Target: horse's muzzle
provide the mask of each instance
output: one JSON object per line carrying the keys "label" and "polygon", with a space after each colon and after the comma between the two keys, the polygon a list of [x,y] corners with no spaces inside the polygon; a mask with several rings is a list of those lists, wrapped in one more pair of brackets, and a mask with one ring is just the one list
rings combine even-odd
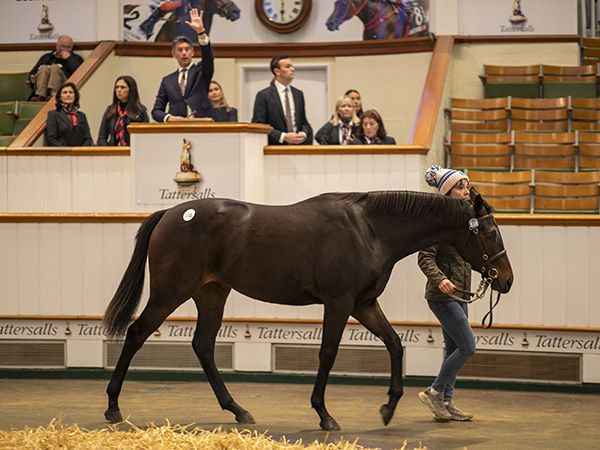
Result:
{"label": "horse's muzzle", "polygon": [[505,294],[509,292],[512,286],[514,279],[512,274],[505,279],[497,278],[493,281],[491,286],[493,290],[497,291],[503,294]]}
{"label": "horse's muzzle", "polygon": [[329,20],[326,22],[326,26],[329,31],[335,31],[339,30],[339,25],[340,25],[337,21],[333,20]]}

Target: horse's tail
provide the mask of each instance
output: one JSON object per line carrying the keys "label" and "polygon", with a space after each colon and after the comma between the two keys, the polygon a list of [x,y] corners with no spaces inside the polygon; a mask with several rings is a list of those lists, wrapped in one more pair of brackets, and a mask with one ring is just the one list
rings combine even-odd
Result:
{"label": "horse's tail", "polygon": [[136,244],[130,261],[116,292],[106,310],[103,321],[103,325],[109,339],[122,335],[126,329],[133,314],[136,310],[139,304],[143,288],[145,273],[145,267],[149,244],[150,237],[155,227],[167,210],[162,210],[154,213],[145,219],[139,229],[136,236]]}

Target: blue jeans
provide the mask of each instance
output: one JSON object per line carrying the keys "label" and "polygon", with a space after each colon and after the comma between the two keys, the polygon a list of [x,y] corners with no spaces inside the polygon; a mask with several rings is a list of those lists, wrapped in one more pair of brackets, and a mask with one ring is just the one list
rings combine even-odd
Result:
{"label": "blue jeans", "polygon": [[459,372],[466,362],[475,352],[475,342],[473,334],[468,318],[468,304],[456,301],[428,301],[429,307],[441,324],[445,343],[444,358],[442,365],[438,374],[432,385],[435,390],[439,392],[444,392],[444,398],[447,402],[452,399],[456,378]]}

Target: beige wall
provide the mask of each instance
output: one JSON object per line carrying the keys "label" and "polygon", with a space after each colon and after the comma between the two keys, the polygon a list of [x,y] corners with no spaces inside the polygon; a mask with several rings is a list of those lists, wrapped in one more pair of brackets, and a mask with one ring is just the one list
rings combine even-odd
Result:
{"label": "beige wall", "polygon": [[[6,51],[4,52],[0,52],[0,72],[5,73],[14,73],[29,72],[33,67],[41,56],[48,51]],[[79,50],[75,49],[76,53],[80,55],[85,59],[92,52],[89,50]]]}
{"label": "beige wall", "polygon": [[459,44],[455,45],[452,57],[453,66],[452,77],[452,96],[460,98],[483,98],[483,86],[479,79],[479,75],[483,74],[483,65],[523,65],[540,64],[563,65],[579,65],[579,47],[577,42],[571,43],[534,43],[512,44]]}

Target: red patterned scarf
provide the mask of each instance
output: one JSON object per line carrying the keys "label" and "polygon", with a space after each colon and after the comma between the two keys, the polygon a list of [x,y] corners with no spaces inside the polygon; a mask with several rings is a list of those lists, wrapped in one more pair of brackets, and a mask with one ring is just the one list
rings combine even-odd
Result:
{"label": "red patterned scarf", "polygon": [[115,134],[115,139],[117,146],[124,146],[128,145],[125,140],[125,119],[127,115],[126,105],[119,102],[117,105],[117,116],[114,128]]}
{"label": "red patterned scarf", "polygon": [[63,110],[67,115],[69,122],[72,127],[76,127],[78,123],[77,116],[78,107],[72,104],[63,104],[62,107]]}

